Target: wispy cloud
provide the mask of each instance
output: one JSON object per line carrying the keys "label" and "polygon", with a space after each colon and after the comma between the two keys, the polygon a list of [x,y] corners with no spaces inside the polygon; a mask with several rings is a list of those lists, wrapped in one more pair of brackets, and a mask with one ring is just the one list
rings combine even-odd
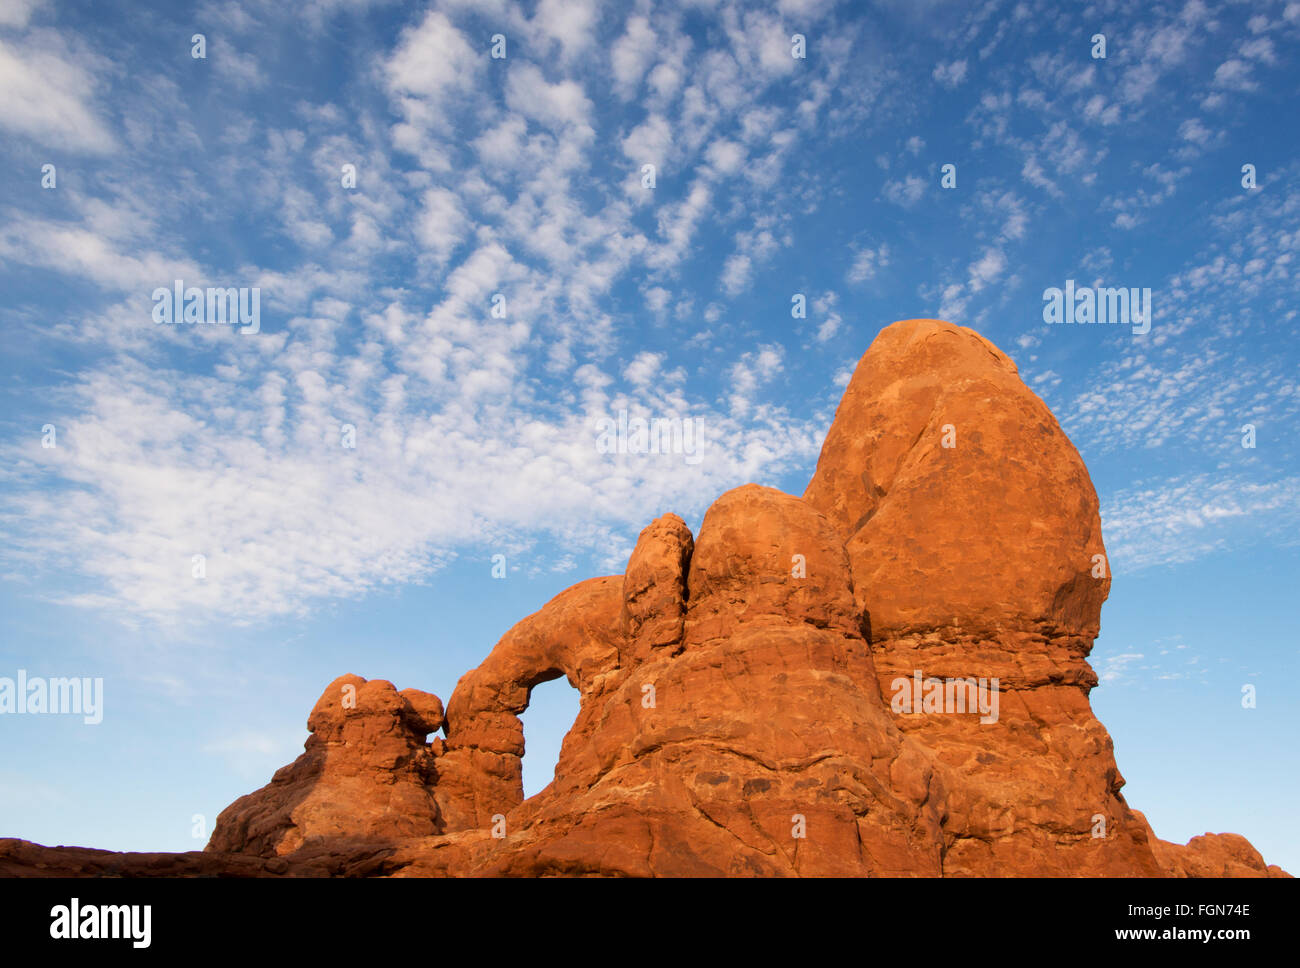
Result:
{"label": "wispy cloud", "polygon": [[1300,544],[1300,478],[1293,477],[1261,484],[1239,473],[1228,477],[1201,475],[1172,480],[1156,486],[1141,485],[1107,496],[1102,505],[1103,536],[1115,572],[1186,563],[1221,549],[1247,547],[1262,540]]}

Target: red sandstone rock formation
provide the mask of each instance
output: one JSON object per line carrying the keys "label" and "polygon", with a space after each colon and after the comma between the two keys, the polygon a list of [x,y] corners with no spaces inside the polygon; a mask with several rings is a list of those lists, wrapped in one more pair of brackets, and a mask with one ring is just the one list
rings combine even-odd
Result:
{"label": "red sandstone rock formation", "polygon": [[1087,697],[1097,680],[1087,662],[1110,583],[1095,492],[1080,457],[1042,401],[1020,381],[1013,361],[974,331],[933,320],[912,320],[885,329],[861,360],[843,398],[804,499],[834,521],[852,562],[857,603],[869,623],[880,691],[891,697],[894,683],[914,676],[999,680],[999,718],[990,724],[968,715],[900,714],[896,724],[942,763],[948,793],[944,843],[945,873],[1159,873],[1145,830],[1125,804],[1110,738],[1092,713]]}
{"label": "red sandstone rock formation", "polygon": [[1166,876],[1185,877],[1291,877],[1277,865],[1267,865],[1262,857],[1244,837],[1233,833],[1221,834],[1208,833],[1191,838],[1185,846],[1156,838],[1142,812],[1134,810],[1134,814],[1146,829],[1159,865]]}
{"label": "red sandstone rock formation", "polygon": [[398,692],[390,682],[345,675],[330,683],[307,719],[311,734],[301,757],[277,772],[268,786],[238,799],[220,814],[207,848],[209,852],[243,853],[269,857],[289,854],[317,841],[391,841],[440,833],[443,828],[433,793],[435,748],[426,742],[427,735],[443,727],[443,706],[437,696],[411,689]]}
{"label": "red sandstone rock formation", "polygon": [[[938,320],[909,320],[885,328],[860,362],[826,439],[817,469],[802,499],[753,484],[728,491],[711,506],[696,538],[677,515],[662,516],[643,531],[623,576],[590,579],[571,588],[510,629],[481,665],[461,678],[444,713],[437,697],[347,675],[329,686],[311,714],[306,752],[263,788],[225,809],[204,854],[126,855],[0,841],[0,873],[344,874],[905,875],[1099,874],[1197,876],[1283,876],[1236,834],[1205,835],[1183,847],[1159,840],[1125,801],[1110,738],[1091,710],[1087,695],[1098,682],[1087,662],[1110,583],[1095,492],[1080,457],[1042,401],[1021,382],[1012,360],[976,333]],[[534,685],[561,676],[578,690],[582,703],[549,786],[525,802],[522,789],[523,713]],[[973,702],[996,680],[997,712],[930,710],[934,680]]]}

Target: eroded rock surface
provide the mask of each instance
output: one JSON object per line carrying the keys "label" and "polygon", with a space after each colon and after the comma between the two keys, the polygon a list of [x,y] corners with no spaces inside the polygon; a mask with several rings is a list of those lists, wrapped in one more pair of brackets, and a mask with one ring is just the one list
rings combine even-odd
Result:
{"label": "eroded rock surface", "polygon": [[317,842],[347,840],[388,842],[442,832],[443,827],[434,794],[434,749],[426,737],[443,726],[443,708],[438,696],[412,689],[398,692],[390,682],[345,674],[329,684],[307,719],[311,735],[300,758],[277,772],[268,786],[235,801],[219,815],[206,851],[280,857]]}
{"label": "eroded rock surface", "polygon": [[1243,837],[1237,834],[1218,834],[1208,833],[1191,838],[1185,846],[1157,838],[1141,811],[1133,811],[1146,828],[1158,863],[1166,876],[1181,877],[1291,877],[1277,865],[1267,865],[1258,851]]}
{"label": "eroded rock surface", "polygon": [[1042,401],[1019,378],[1013,361],[976,332],[937,320],[909,320],[886,328],[865,354],[847,388],[804,499],[835,522],[852,564],[857,603],[869,626],[879,686],[886,699],[915,692],[913,681],[973,679],[998,686],[997,718],[910,710],[894,714],[898,726],[943,764],[949,795],[944,847],[946,873],[1158,873],[1146,832],[1125,804],[1110,737],[1092,713],[1087,696],[1098,680],[1087,662],[1110,583],[1095,491],[1080,457]]}
{"label": "eroded rock surface", "polygon": [[[630,650],[602,693],[584,695],[582,710],[562,751],[553,785],[508,816],[508,841],[482,871],[509,874],[595,873],[639,875],[940,873],[939,797],[923,755],[898,732],[881,702],[866,641],[855,613],[848,560],[828,520],[798,498],[750,484],[723,495],[707,513],[691,555],[684,588],[669,568],[654,588],[660,615],[686,614],[680,649]],[[631,559],[657,556],[661,535],[648,528]],[[890,771],[906,772],[908,781],[896,789]],[[806,559],[806,578],[792,565],[797,555]]]}

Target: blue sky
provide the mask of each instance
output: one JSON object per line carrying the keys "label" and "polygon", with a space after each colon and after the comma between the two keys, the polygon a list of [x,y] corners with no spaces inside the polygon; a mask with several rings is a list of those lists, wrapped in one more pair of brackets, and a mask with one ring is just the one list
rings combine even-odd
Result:
{"label": "blue sky", "polygon": [[[1112,734],[1128,797],[1168,840],[1224,829],[1247,834],[1270,862],[1300,869],[1293,823],[1300,771],[1295,590],[1300,544],[1296,322],[1300,284],[1300,157],[1295,123],[1300,2],[1093,4],[1010,2],[539,3],[232,0],[194,4],[0,0],[0,675],[103,676],[105,721],[92,727],[71,716],[0,717],[0,835],[122,849],[194,849],[193,815],[214,816],[300,752],[307,712],[328,681],[347,671],[448,695],[508,627],[572,582],[622,570],[640,527],[669,510],[696,527],[717,494],[751,480],[801,494],[851,368],[883,325],[929,315],[976,328],[1010,354],[1080,449],[1099,492],[1114,581],[1092,662],[1102,680],[1092,704]],[[1152,327],[1045,325],[1043,291],[1075,283],[1152,289]],[[154,323],[155,289],[186,286],[259,289],[261,329]],[[676,454],[602,454],[593,424],[620,413],[700,422],[706,442],[697,462]],[[528,793],[542,787],[577,704],[563,682],[540,687],[526,716]],[[791,317],[792,295],[806,296],[807,318]]]}

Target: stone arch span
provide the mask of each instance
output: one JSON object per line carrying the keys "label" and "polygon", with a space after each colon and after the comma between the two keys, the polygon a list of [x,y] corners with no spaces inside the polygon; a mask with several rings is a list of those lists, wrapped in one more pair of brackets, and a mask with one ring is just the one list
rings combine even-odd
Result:
{"label": "stone arch span", "polygon": [[[619,666],[622,641],[623,576],[588,579],[559,594],[537,612],[520,621],[505,634],[484,662],[461,678],[448,703],[446,715],[446,749],[438,759],[437,799],[449,830],[491,827],[493,815],[505,814],[523,802],[522,763],[524,736],[520,714],[527,710],[533,687],[563,676],[579,693],[581,708],[607,689]],[[562,752],[556,775],[563,769],[565,758]]]}

